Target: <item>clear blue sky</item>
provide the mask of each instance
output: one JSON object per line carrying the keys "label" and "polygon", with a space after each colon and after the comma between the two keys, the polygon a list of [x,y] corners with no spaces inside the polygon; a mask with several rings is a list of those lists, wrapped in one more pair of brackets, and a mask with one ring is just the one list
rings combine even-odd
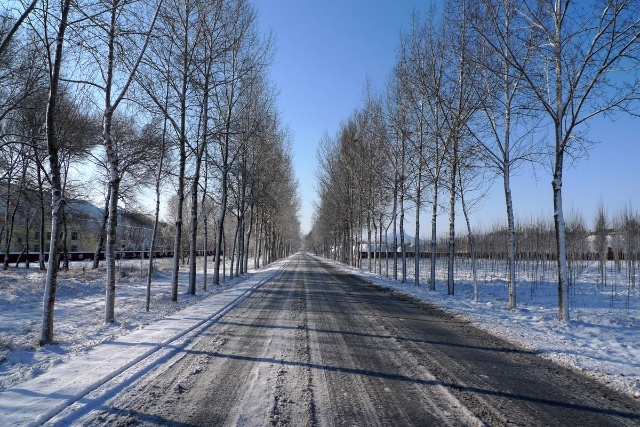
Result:
{"label": "clear blue sky", "polygon": [[[383,90],[389,73],[393,66],[400,33],[409,30],[411,13],[414,9],[424,11],[430,2],[419,0],[254,0],[258,10],[260,25],[264,31],[272,30],[277,39],[277,51],[270,75],[280,91],[279,105],[284,123],[288,125],[293,135],[294,165],[302,199],[301,221],[304,233],[310,230],[315,199],[316,155],[318,144],[325,131],[334,136],[340,122],[361,105],[364,83],[368,76],[376,89]],[[637,176],[640,168],[640,119],[620,119],[615,124],[603,119],[593,123],[591,134],[600,143],[591,150],[589,158],[580,160],[566,171],[564,189],[565,212],[573,209],[580,210],[589,224],[601,199],[611,215],[628,202],[640,210],[640,181]],[[513,182],[514,202],[517,216],[524,219],[542,214],[550,217],[553,211],[550,175],[546,169],[537,170],[537,183],[529,170],[523,169]],[[505,218],[501,182],[496,182],[483,206],[475,215],[474,223],[488,226]]]}

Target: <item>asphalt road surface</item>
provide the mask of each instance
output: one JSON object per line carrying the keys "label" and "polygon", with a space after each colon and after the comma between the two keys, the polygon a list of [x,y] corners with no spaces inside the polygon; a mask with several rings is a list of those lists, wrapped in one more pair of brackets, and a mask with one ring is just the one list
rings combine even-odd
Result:
{"label": "asphalt road surface", "polygon": [[83,423],[94,425],[191,426],[365,426],[510,425],[579,426],[640,425],[640,402],[611,390],[578,374],[516,347],[428,304],[366,283],[308,255],[299,254],[277,275],[244,300],[168,363],[159,366],[102,407],[83,419]]}

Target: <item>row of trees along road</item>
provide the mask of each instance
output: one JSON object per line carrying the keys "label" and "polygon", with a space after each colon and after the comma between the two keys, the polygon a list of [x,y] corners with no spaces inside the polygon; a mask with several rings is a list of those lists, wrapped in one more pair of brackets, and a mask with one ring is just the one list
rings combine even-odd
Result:
{"label": "row of trees along road", "polygon": [[[358,249],[362,242],[372,242],[371,231],[377,232],[381,241],[390,228],[393,235],[392,248],[403,247],[401,280],[406,281],[405,210],[411,207],[415,218],[415,236],[421,236],[420,217],[426,206],[431,206],[430,289],[434,290],[437,253],[436,217],[440,211],[449,212],[447,293],[454,294],[455,223],[459,208],[466,220],[471,257],[475,256],[469,215],[491,176],[503,181],[507,223],[509,308],[516,308],[516,226],[510,181],[514,171],[526,163],[551,163],[558,290],[558,318],[568,322],[567,230],[562,201],[562,184],[566,161],[584,156],[592,143],[587,133],[589,121],[596,116],[634,113],[638,107],[640,51],[640,1],[581,2],[564,0],[447,0],[440,9],[433,7],[424,15],[413,14],[410,32],[400,37],[396,65],[391,72],[386,94],[374,95],[368,83],[364,103],[340,127],[335,137],[324,135],[319,153],[319,205],[307,245],[348,263],[359,264]],[[414,253],[425,252],[416,238]],[[416,262],[414,278],[418,282],[420,265]],[[397,254],[393,271],[397,275]]]}
{"label": "row of trees along road", "polygon": [[[155,216],[147,282],[147,311],[149,307],[155,245],[158,229],[162,188],[176,188],[170,211],[176,216],[171,300],[177,301],[179,260],[186,251],[189,259],[188,292],[196,294],[196,251],[205,250],[203,289],[207,289],[207,253],[212,247],[215,254],[212,284],[219,285],[224,233],[230,214],[235,220],[233,252],[236,276],[247,271],[250,250],[253,246],[256,264],[272,261],[293,251],[299,244],[298,196],[291,160],[289,135],[277,112],[275,91],[267,76],[273,53],[272,37],[259,33],[256,10],[247,0],[154,0],[119,0],[35,2],[14,2],[0,10],[0,180],[4,207],[2,240],[8,253],[16,217],[26,223],[27,243],[30,228],[39,230],[40,268],[47,270],[40,345],[53,340],[53,316],[60,251],[66,254],[66,210],[70,199],[88,197],[90,189],[100,188],[105,200],[94,264],[97,269],[102,250],[106,255],[105,323],[115,321],[116,254],[119,208],[140,206],[143,190],[155,190]],[[45,227],[52,231],[47,267],[44,261]],[[98,174],[87,173],[89,163]]]}

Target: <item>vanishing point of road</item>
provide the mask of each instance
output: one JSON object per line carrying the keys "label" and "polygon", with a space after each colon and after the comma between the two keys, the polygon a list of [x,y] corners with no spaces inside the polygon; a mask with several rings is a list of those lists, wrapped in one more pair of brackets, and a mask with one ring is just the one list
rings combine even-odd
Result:
{"label": "vanishing point of road", "polygon": [[83,421],[92,425],[193,426],[403,426],[476,425],[577,426],[640,425],[640,402],[476,328],[466,321],[446,313],[427,303],[367,283],[307,254],[297,254],[274,278],[261,286],[186,347],[171,362],[157,367],[100,408],[94,409]]}

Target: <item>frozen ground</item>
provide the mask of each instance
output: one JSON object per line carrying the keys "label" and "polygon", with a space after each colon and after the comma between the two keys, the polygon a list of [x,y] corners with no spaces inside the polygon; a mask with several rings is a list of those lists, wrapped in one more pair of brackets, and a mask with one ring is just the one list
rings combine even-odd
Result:
{"label": "frozen ground", "polygon": [[[480,291],[479,301],[474,303],[469,268],[460,265],[454,296],[446,295],[444,264],[438,267],[437,292],[427,291],[427,263],[422,266],[421,285],[415,288],[411,275],[408,283],[403,284],[361,270],[359,274],[373,282],[415,295],[461,315],[490,331],[537,351],[543,356],[577,368],[617,388],[640,398],[640,291],[628,286],[624,275],[610,270],[607,287],[597,287],[597,265],[589,265],[579,277],[571,293],[571,322],[568,326],[557,322],[557,294],[551,271],[534,281],[522,273],[518,283],[518,308],[512,312],[507,309],[507,293],[504,270],[499,265],[492,274],[487,268],[480,271],[478,284]],[[206,297],[238,284],[240,279],[229,280],[225,285],[202,292],[202,276],[198,275],[198,296],[186,295],[186,271],[181,272],[179,303],[170,303],[170,260],[161,260],[154,277],[151,313],[144,312],[145,279],[143,266],[139,262],[129,262],[121,266],[125,274],[117,284],[116,311],[117,324],[104,326],[104,267],[97,271],[90,270],[87,263],[74,264],[71,272],[62,273],[58,291],[54,325],[56,344],[39,349],[36,345],[39,335],[44,274],[35,269],[12,268],[8,271],[0,271],[0,391],[28,380],[82,352],[86,353],[96,345],[129,335],[144,333],[141,328],[165,318],[181,309],[198,304]],[[382,273],[387,271],[383,260]],[[363,268],[369,267],[365,259]],[[414,270],[410,264],[409,275]]]}

